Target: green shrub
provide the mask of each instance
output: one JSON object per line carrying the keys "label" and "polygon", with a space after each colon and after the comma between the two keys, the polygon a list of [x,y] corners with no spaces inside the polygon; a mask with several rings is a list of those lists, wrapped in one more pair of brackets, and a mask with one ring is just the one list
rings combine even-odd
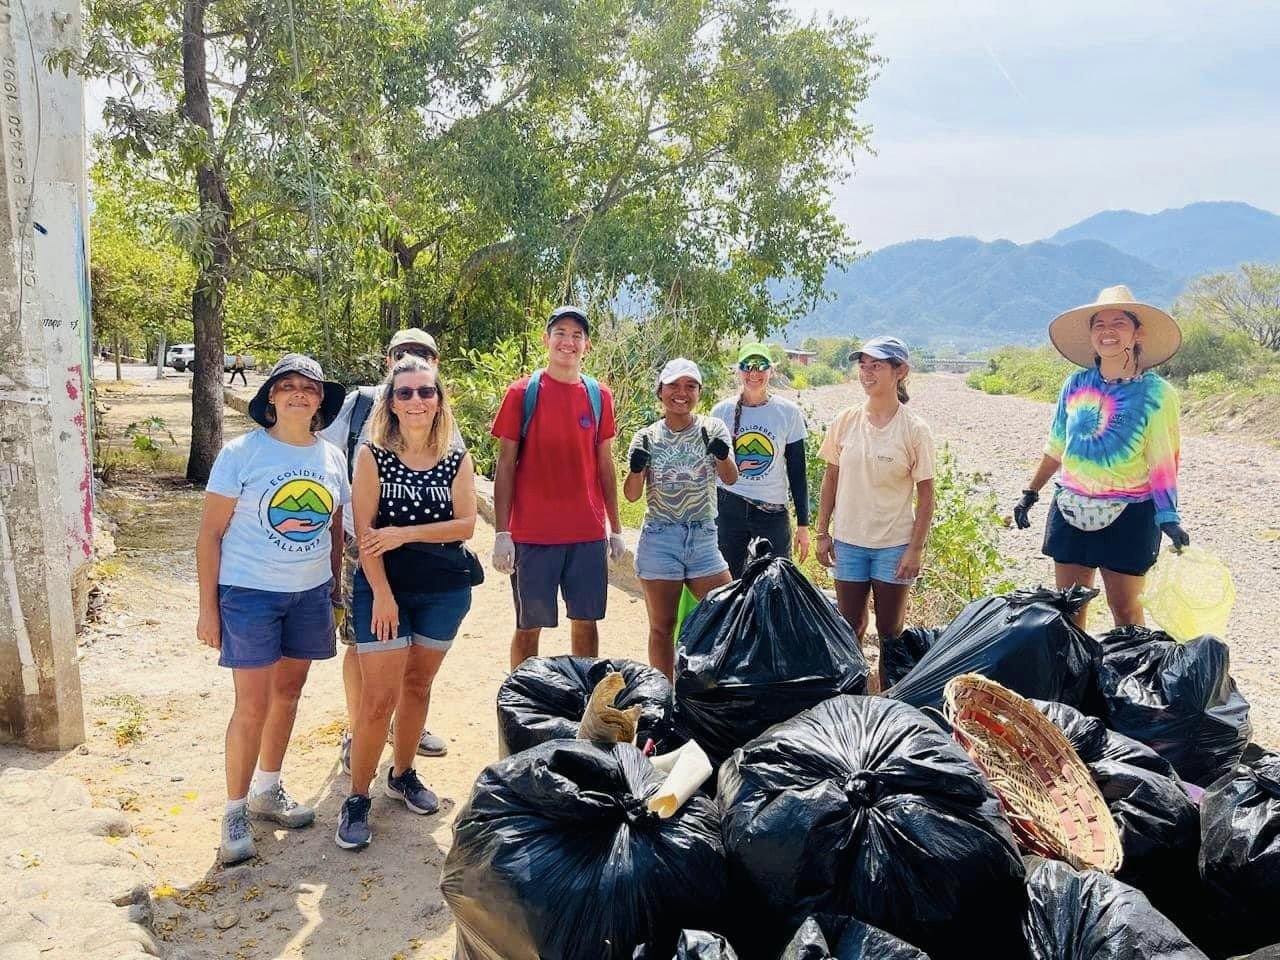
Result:
{"label": "green shrub", "polygon": [[1006,575],[1012,563],[999,552],[998,532],[1004,525],[994,494],[980,492],[984,479],[981,474],[970,474],[960,471],[949,448],[945,444],[937,457],[934,480],[934,512],[920,577],[913,589],[908,617],[910,621],[934,626],[950,622],[968,602],[979,597],[1011,590],[1016,585]]}
{"label": "green shrub", "polygon": [[1183,339],[1181,348],[1170,360],[1160,366],[1159,371],[1166,378],[1179,383],[1188,383],[1195,375],[1216,372],[1224,374],[1229,379],[1236,379],[1254,359],[1267,351],[1254,343],[1246,333],[1202,320],[1193,319],[1182,323]]}
{"label": "green shrub", "polygon": [[818,387],[842,383],[846,379],[843,371],[821,362],[813,362],[802,370],[809,387]]}
{"label": "green shrub", "polygon": [[1077,368],[1050,347],[1031,348],[1021,347],[1006,347],[998,350],[991,358],[986,369],[974,370],[967,379],[968,385],[988,393],[1025,395],[1048,401],[1056,401],[1064,380]]}

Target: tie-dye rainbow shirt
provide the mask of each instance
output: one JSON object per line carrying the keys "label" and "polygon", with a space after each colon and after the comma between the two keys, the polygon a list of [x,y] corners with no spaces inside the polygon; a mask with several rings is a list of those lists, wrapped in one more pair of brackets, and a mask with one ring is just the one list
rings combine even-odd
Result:
{"label": "tie-dye rainbow shirt", "polygon": [[1176,482],[1179,462],[1179,398],[1173,386],[1150,370],[1132,381],[1105,383],[1096,367],[1078,371],[1067,379],[1061,391],[1045,452],[1062,464],[1058,483],[1070,491],[1092,497],[1136,502],[1154,500],[1157,524],[1178,521]]}

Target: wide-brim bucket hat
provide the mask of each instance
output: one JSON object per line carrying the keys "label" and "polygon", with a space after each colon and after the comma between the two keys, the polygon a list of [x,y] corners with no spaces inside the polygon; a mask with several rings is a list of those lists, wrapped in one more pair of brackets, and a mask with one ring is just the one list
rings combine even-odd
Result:
{"label": "wide-brim bucket hat", "polygon": [[1102,310],[1113,309],[1125,311],[1137,317],[1142,332],[1140,362],[1142,369],[1151,368],[1170,359],[1182,345],[1182,334],[1178,323],[1164,310],[1137,300],[1127,286],[1118,285],[1102,289],[1094,302],[1076,307],[1059,315],[1049,324],[1049,337],[1055,348],[1068,360],[1082,367],[1094,367],[1095,353],[1091,340],[1090,329],[1091,318]]}
{"label": "wide-brim bucket hat", "polygon": [[332,423],[341,409],[346,393],[345,388],[339,383],[326,380],[320,362],[301,354],[291,353],[284,356],[276,363],[270,374],[250,401],[248,407],[248,416],[261,426],[270,427],[275,422],[267,418],[270,390],[278,380],[291,373],[298,373],[321,384],[324,391],[319,411],[321,429]]}

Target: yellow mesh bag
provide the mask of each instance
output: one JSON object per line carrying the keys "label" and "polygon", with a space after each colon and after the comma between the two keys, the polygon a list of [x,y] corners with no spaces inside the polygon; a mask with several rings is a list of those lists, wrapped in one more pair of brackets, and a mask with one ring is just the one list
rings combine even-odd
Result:
{"label": "yellow mesh bag", "polygon": [[1235,589],[1229,570],[1223,562],[1203,548],[1188,546],[1179,553],[1168,550],[1162,552],[1156,564],[1148,571],[1141,602],[1154,621],[1177,641],[1185,642],[1207,633],[1225,639],[1227,623],[1235,598]]}

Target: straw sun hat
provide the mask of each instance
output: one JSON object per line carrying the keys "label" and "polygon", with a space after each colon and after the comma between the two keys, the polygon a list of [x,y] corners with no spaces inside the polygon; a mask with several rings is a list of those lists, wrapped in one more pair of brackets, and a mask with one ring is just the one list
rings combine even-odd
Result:
{"label": "straw sun hat", "polygon": [[1086,368],[1094,366],[1095,355],[1090,336],[1090,318],[1104,309],[1116,309],[1128,312],[1137,317],[1142,331],[1140,360],[1142,369],[1148,369],[1166,361],[1174,355],[1181,346],[1182,336],[1179,326],[1169,314],[1159,308],[1137,301],[1127,286],[1119,285],[1102,289],[1094,302],[1071,309],[1056,317],[1049,325],[1049,336],[1056,349],[1071,362]]}

